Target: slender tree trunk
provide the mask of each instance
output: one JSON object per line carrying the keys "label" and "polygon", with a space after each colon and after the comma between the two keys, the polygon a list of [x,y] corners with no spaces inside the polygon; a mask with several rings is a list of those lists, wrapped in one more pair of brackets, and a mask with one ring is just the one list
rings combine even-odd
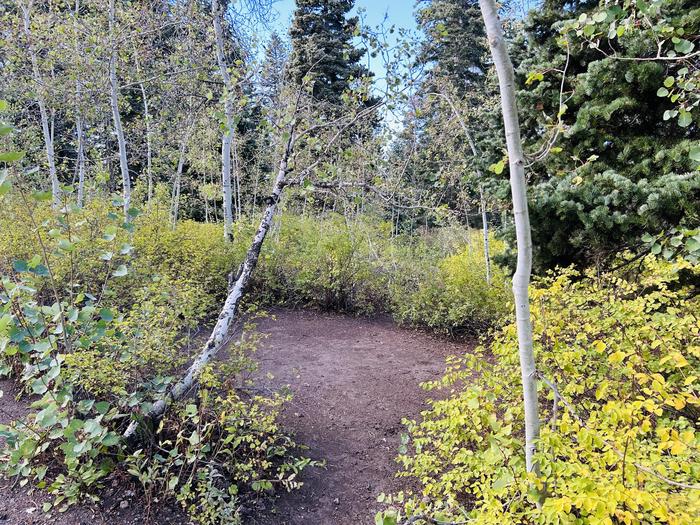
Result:
{"label": "slender tree trunk", "polygon": [[36,100],[39,107],[42,130],[47,158],[52,191],[52,204],[54,208],[59,207],[61,202],[61,193],[55,161],[54,145],[53,134],[50,128],[49,119],[49,112],[42,92],[43,86],[43,80],[39,68],[37,55],[33,45],[30,20],[30,14],[33,2],[30,0],[25,4],[20,4],[23,14],[24,30],[27,40],[27,44],[31,62],[32,68],[33,79],[36,85]]}
{"label": "slender tree trunk", "polygon": [[76,116],[77,151],[77,163],[76,167],[77,171],[78,187],[77,201],[78,207],[82,207],[84,205],[85,171],[85,152],[83,122],[83,118],[79,110]]}
{"label": "slender tree trunk", "polygon": [[[261,221],[234,285],[230,290],[224,305],[220,313],[216,324],[207,341],[183,378],[174,385],[164,398],[156,402],[146,416],[151,419],[158,418],[164,414],[169,404],[181,398],[194,387],[202,370],[218,353],[225,346],[229,330],[238,313],[238,308],[245,293],[253,272],[257,264],[261,248],[272,223],[282,192],[286,183],[287,165],[294,146],[294,130],[292,130],[283,153],[272,192],[268,199],[268,205],[263,214]],[[134,420],[125,432],[123,437],[130,437],[137,429],[138,423]]]}
{"label": "slender tree trunk", "polygon": [[527,471],[539,474],[539,467],[533,459],[539,434],[539,416],[535,362],[528,290],[532,261],[532,245],[527,200],[524,161],[515,93],[514,74],[497,11],[495,0],[478,0],[481,10],[499,82],[502,109],[509,161],[510,178],[517,243],[517,265],[513,280],[513,288],[523,390],[525,421],[525,454]]}
{"label": "slender tree trunk", "polygon": [[152,132],[151,127],[151,118],[149,108],[149,103],[144,83],[140,83],[140,88],[142,95],[144,110],[144,119],[146,131],[146,143],[147,165],[147,200],[150,204],[153,194],[152,158],[152,141],[151,136]]}
{"label": "slender tree trunk", "polygon": [[481,183],[480,188],[480,204],[482,217],[483,237],[484,255],[485,259],[486,279],[487,284],[491,285],[491,267],[489,243],[488,220],[486,210],[486,201],[483,186]]}
{"label": "slender tree trunk", "polygon": [[222,136],[222,146],[221,150],[222,164],[222,177],[224,220],[224,237],[230,243],[233,239],[233,223],[231,173],[231,148],[235,126],[234,121],[233,106],[231,98],[233,94],[231,78],[225,58],[223,31],[221,21],[222,15],[218,0],[212,0],[213,23],[215,33],[217,61],[224,84],[224,107],[226,119],[226,129]]}
{"label": "slender tree trunk", "polygon": [[179,150],[178,164],[173,184],[171,208],[171,223],[173,230],[177,225],[179,211],[179,207],[181,184],[181,179],[184,166],[187,141],[187,137],[184,137],[181,142]]}
{"label": "slender tree trunk", "polygon": [[[85,151],[83,122],[83,118],[81,109],[82,105],[82,87],[80,78],[77,76],[75,89],[76,95],[76,136],[77,140],[76,163],[76,174],[78,182],[77,204],[81,208],[84,204],[85,168]],[[74,9],[75,55],[76,62],[80,60],[80,50],[78,30],[78,19],[80,15],[80,0],[76,0]]]}
{"label": "slender tree trunk", "polygon": [[130,207],[131,195],[131,185],[126,148],[126,142],[122,125],[118,104],[119,96],[119,92],[116,69],[118,57],[114,35],[116,19],[115,14],[115,0],[109,0],[109,30],[111,50],[109,66],[110,99],[113,117],[113,121],[118,143],[120,167],[123,187],[123,206],[125,221],[129,222],[129,216],[128,211]]}

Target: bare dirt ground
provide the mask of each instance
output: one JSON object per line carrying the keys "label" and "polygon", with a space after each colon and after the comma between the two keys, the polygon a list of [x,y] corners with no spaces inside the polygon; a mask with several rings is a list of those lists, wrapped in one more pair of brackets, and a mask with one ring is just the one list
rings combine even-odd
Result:
{"label": "bare dirt ground", "polygon": [[[308,454],[312,459],[326,459],[326,468],[311,468],[304,473],[304,487],[294,493],[282,495],[264,516],[258,516],[252,523],[263,525],[362,525],[374,523],[374,515],[379,508],[375,498],[382,492],[391,493],[405,488],[405,480],[395,479],[397,465],[394,460],[403,428],[401,421],[403,417],[416,419],[424,408],[428,394],[418,387],[420,382],[440,377],[446,355],[463,353],[471,348],[469,344],[458,344],[419,332],[399,328],[388,319],[370,320],[316,312],[280,310],[272,312],[276,319],[269,318],[259,322],[258,330],[270,335],[256,355],[260,363],[260,382],[276,389],[288,384],[295,397],[283,413],[284,427],[295,433],[296,441],[309,447]],[[274,380],[264,376],[269,373],[274,374]]]}
{"label": "bare dirt ground", "polygon": [[[297,442],[308,447],[306,456],[327,462],[324,468],[312,467],[303,472],[304,486],[296,492],[279,494],[245,522],[254,525],[362,525],[374,523],[373,516],[379,508],[375,498],[382,492],[391,493],[405,488],[405,481],[394,478],[398,466],[394,461],[403,427],[402,417],[417,418],[429,395],[417,386],[423,381],[440,377],[446,355],[463,353],[471,349],[469,344],[459,344],[419,332],[399,328],[388,319],[372,320],[306,311],[276,310],[273,315],[258,322],[258,331],[268,334],[256,356],[260,362],[259,385],[275,390],[289,386],[295,397],[283,413],[283,427],[294,435]],[[0,525],[91,525],[96,524],[127,525],[147,523],[162,525],[186,525],[188,521],[179,510],[170,506],[148,512],[137,496],[138,491],[125,480],[114,480],[106,489],[101,505],[75,507],[63,514],[46,515],[41,512],[41,504],[49,499],[43,491],[32,491],[0,481]],[[13,386],[9,381],[0,381],[0,389],[6,394],[0,400],[0,424],[19,417],[26,413],[28,402],[15,400]]]}

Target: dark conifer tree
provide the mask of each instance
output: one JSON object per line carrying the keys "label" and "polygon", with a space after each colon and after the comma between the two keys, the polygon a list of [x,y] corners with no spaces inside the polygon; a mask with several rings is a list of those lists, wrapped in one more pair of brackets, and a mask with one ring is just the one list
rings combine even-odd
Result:
{"label": "dark conifer tree", "polygon": [[354,47],[352,41],[358,22],[357,18],[347,16],[354,4],[354,0],[297,0],[291,29],[292,51],[290,59],[289,75],[296,84],[300,84],[307,74],[314,79],[313,94],[316,99],[336,105],[340,104],[343,92],[351,86],[352,80],[366,76],[370,73],[360,62],[365,52]]}
{"label": "dark conifer tree", "polygon": [[457,90],[459,97],[463,95],[476,84],[483,83],[487,67],[484,62],[488,56],[483,24],[477,0],[419,0],[416,20],[425,35],[419,61],[432,66],[431,76],[447,77]]}

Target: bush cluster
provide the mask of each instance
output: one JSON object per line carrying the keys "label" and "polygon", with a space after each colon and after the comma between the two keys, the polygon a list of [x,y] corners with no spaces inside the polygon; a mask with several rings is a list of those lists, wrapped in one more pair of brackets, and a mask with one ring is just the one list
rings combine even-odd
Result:
{"label": "bush cluster", "polygon": [[[255,366],[250,356],[258,341],[251,326],[245,326],[240,343],[232,346],[225,361],[214,363],[203,374],[194,399],[175,405],[157,428],[144,428],[140,450],[120,437],[131,419],[149,410],[153,401],[161,397],[196,351],[195,330],[209,319],[226,290],[226,275],[236,264],[235,246],[223,244],[219,227],[185,223],[174,229],[156,227],[163,219],[156,208],[142,215],[131,210],[131,221],[124,222],[118,202],[99,201],[82,210],[69,203],[59,210],[51,210],[45,194],[18,192],[4,197],[0,220],[0,259],[0,376],[14,376],[24,392],[33,396],[29,416],[0,428],[4,444],[0,454],[0,473],[48,490],[55,497],[43,506],[45,512],[59,511],[86,498],[98,500],[99,490],[107,478],[128,470],[142,485],[147,500],[176,499],[198,524],[239,523],[242,503],[272,488],[293,489],[300,485],[295,476],[311,462],[297,455],[297,445],[278,427],[277,416],[285,397],[249,396],[245,391],[248,373]],[[252,324],[256,310],[249,305],[246,319]]]}
{"label": "bush cluster", "polygon": [[[269,303],[335,310],[364,315],[382,313],[391,314],[400,323],[453,333],[476,330],[495,323],[507,312],[507,277],[500,268],[493,266],[491,284],[486,283],[486,266],[481,242],[477,233],[469,240],[463,230],[456,228],[437,229],[423,236],[391,238],[389,224],[366,217],[350,221],[338,214],[329,214],[322,218],[285,214],[276,225],[270,244],[264,247],[256,279],[257,295]],[[491,247],[497,252],[502,251],[503,245],[494,239]]]}
{"label": "bush cluster", "polygon": [[[700,411],[698,372],[700,365],[700,302],[693,284],[699,282],[700,266],[681,259],[668,261],[649,255],[635,272],[631,267],[600,275],[594,272],[560,271],[538,281],[532,291],[534,341],[538,366],[541,430],[537,458],[541,475],[526,474],[523,446],[523,412],[516,326],[512,322],[493,332],[491,346],[452,360],[444,378],[424,385],[427,390],[440,392],[419,421],[408,421],[399,458],[402,476],[418,483],[421,490],[381,497],[390,507],[376,518],[378,523],[388,524],[410,515],[414,523],[461,522],[490,524],[507,523],[603,524],[660,524],[691,525],[700,513],[700,435],[696,427]],[[534,503],[543,499],[540,510]]]}

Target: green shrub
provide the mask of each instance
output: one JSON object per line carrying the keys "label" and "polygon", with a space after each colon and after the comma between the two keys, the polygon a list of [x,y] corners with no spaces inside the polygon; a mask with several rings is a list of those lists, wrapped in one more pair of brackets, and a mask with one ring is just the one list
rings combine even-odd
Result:
{"label": "green shrub", "polygon": [[260,268],[256,276],[256,286],[269,301],[293,305],[366,314],[387,310],[386,276],[377,261],[380,256],[375,250],[381,250],[386,242],[386,238],[379,226],[370,222],[357,221],[348,224],[341,215],[331,214],[323,218],[284,215],[272,235],[271,243],[264,245]]}
{"label": "green shrub", "polygon": [[[170,497],[180,502],[199,524],[239,523],[239,508],[246,499],[274,486],[289,490],[302,485],[294,478],[310,461],[296,455],[296,445],[276,424],[283,397],[240,397],[232,380],[255,366],[249,356],[258,339],[250,334],[256,309],[247,307],[245,333],[239,344],[231,345],[226,361],[216,362],[203,372],[197,397],[191,404],[177,404],[145,440],[147,448],[135,451],[121,437],[130,419],[148,411],[155,399],[160,399],[188,361],[191,331],[207,319],[218,297],[226,293],[226,270],[234,267],[236,245],[225,245],[217,227],[186,222],[175,230],[152,228],[158,210],[150,210],[134,223],[123,223],[120,212],[101,202],[82,210],[70,205],[55,213],[44,206],[44,195],[33,196],[0,210],[0,224],[11,224],[21,213],[27,220],[12,225],[13,235],[3,236],[3,264],[0,279],[0,376],[14,375],[23,390],[35,396],[27,417],[0,427],[4,445],[0,453],[0,474],[47,489],[55,498],[42,506],[45,512],[63,509],[83,499],[99,500],[99,491],[108,476],[128,471],[142,482],[146,496]],[[213,272],[222,273],[218,282]]]}
{"label": "green shrub", "polygon": [[397,321],[408,324],[425,326],[441,331],[452,333],[469,330],[474,331],[485,328],[506,314],[509,296],[507,278],[502,269],[492,264],[491,284],[486,283],[486,267],[483,253],[475,247],[467,246],[459,253],[445,257],[437,262],[437,268],[434,269],[435,261],[409,268],[406,261],[403,272],[399,272],[392,288],[392,310]]}
{"label": "green shrub", "polygon": [[[698,370],[700,366],[700,302],[691,283],[698,280],[700,267],[683,260],[671,263],[648,257],[643,262],[641,273],[580,274],[570,269],[540,280],[532,290],[534,340],[539,374],[557,388],[560,395],[555,403],[553,390],[540,380],[541,435],[537,458],[542,473],[540,478],[525,475],[522,397],[515,325],[511,323],[496,331],[489,349],[480,348],[471,355],[450,359],[448,373],[440,380],[424,384],[426,389],[443,391],[418,421],[408,421],[401,452],[402,476],[419,483],[421,490],[381,498],[394,506],[377,518],[382,523],[396,522],[398,513],[415,517],[413,523],[435,523],[419,516],[472,523],[644,524],[659,523],[691,525],[700,513],[700,434],[696,428],[700,409]],[[532,485],[547,495],[541,510],[536,507]]]}

